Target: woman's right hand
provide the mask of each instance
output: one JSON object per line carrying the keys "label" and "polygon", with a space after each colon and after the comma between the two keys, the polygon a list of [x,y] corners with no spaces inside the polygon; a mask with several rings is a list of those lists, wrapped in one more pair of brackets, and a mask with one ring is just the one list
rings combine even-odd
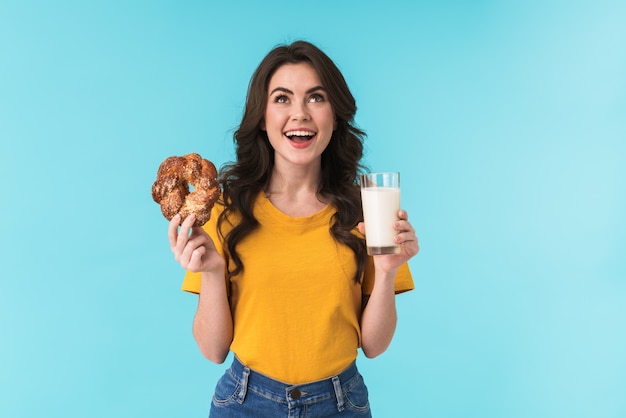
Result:
{"label": "woman's right hand", "polygon": [[212,240],[206,232],[200,227],[191,227],[195,221],[194,215],[188,216],[180,225],[180,215],[176,214],[169,223],[168,234],[171,249],[174,254],[175,260],[186,270],[193,272],[219,272],[223,274],[225,267],[225,262],[222,256],[218,253]]}

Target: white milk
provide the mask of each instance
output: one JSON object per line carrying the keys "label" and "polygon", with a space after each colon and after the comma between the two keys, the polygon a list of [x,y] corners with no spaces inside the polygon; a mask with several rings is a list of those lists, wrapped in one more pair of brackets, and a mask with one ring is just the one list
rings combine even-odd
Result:
{"label": "white milk", "polygon": [[394,238],[397,233],[393,228],[393,223],[398,220],[397,213],[400,207],[400,189],[387,187],[369,187],[361,189],[361,193],[363,205],[366,241],[368,248],[377,248],[381,250],[390,247],[397,247]]}

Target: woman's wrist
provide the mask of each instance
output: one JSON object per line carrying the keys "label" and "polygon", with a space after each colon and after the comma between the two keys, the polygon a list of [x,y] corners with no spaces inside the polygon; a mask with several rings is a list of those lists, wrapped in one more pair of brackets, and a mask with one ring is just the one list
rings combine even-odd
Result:
{"label": "woman's wrist", "polygon": [[213,270],[209,271],[201,271],[201,280],[202,284],[211,285],[211,286],[216,284],[225,283],[225,274],[224,270]]}

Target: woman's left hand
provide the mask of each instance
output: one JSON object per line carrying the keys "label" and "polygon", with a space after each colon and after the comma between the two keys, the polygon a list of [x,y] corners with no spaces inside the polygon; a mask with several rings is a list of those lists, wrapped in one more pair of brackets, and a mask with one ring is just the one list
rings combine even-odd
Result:
{"label": "woman's left hand", "polygon": [[[396,243],[400,245],[401,250],[399,254],[381,255],[374,256],[374,263],[376,267],[386,272],[390,272],[405,263],[419,252],[419,245],[415,230],[409,221],[407,212],[403,210],[398,210],[398,216],[399,220],[394,222],[393,228],[398,232],[394,239]],[[358,228],[361,233],[366,234],[364,223],[360,221]]]}

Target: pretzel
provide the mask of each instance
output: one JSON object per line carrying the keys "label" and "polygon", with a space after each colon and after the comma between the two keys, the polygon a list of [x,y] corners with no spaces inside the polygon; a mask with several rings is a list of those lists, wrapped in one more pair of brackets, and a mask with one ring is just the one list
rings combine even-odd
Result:
{"label": "pretzel", "polygon": [[[202,226],[210,219],[212,207],[220,196],[220,189],[217,179],[217,170],[212,162],[202,158],[199,154],[191,153],[184,156],[172,156],[164,160],[159,167],[156,180],[152,186],[152,199],[161,206],[161,210],[166,219],[170,220],[177,214],[181,214],[181,222],[192,213],[196,218],[194,226]],[[190,185],[194,186],[191,192]]]}

